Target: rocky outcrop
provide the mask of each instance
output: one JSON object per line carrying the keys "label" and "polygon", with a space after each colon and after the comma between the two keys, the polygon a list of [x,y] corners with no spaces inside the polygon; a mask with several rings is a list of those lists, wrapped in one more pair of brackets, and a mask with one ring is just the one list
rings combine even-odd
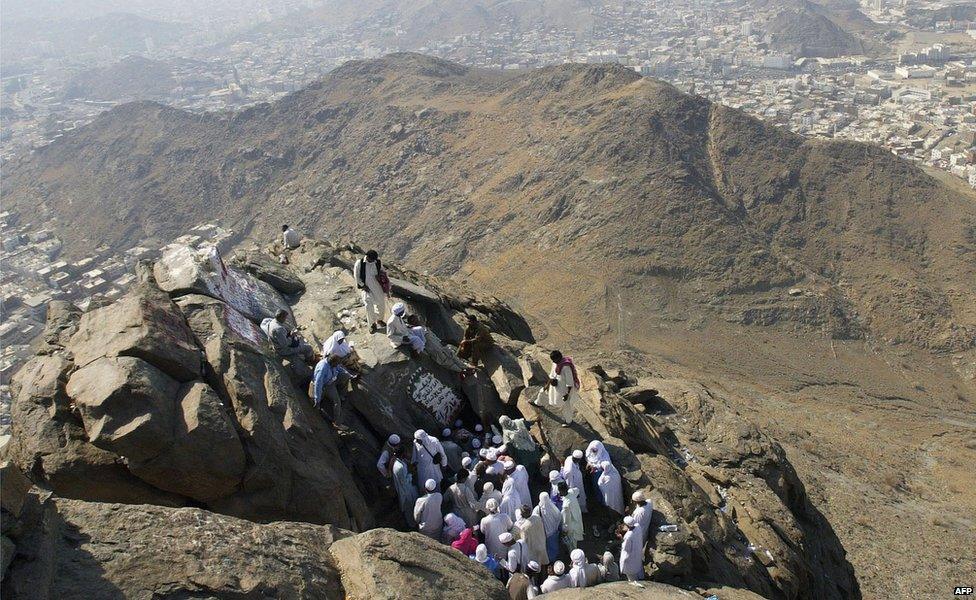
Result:
{"label": "rocky outcrop", "polygon": [[370,600],[378,598],[471,598],[504,600],[509,597],[501,583],[489,576],[483,567],[450,547],[437,543],[418,533],[403,534],[389,529],[376,529],[340,540],[332,545],[331,552],[341,576],[346,596],[350,600]]}
{"label": "rocky outcrop", "polygon": [[[681,588],[748,590],[770,598],[857,598],[857,582],[829,525],[813,506],[779,445],[735,413],[732,403],[698,384],[603,368],[577,356],[582,389],[574,420],[566,427],[547,404],[535,405],[549,370],[548,350],[534,344],[524,320],[497,299],[481,299],[446,281],[430,279],[392,266],[394,300],[404,302],[446,345],[458,339],[466,314],[476,314],[493,329],[497,344],[482,370],[462,378],[449,344],[444,355],[412,354],[367,329],[349,267],[361,248],[306,241],[285,266],[273,263],[277,284],[294,278],[304,290],[288,296],[211,254],[201,255],[171,247],[152,271],[167,282],[161,289],[147,267],[140,271],[140,282],[118,302],[82,313],[63,307],[54,312],[37,354],[14,379],[13,438],[4,452],[43,491],[36,494],[37,519],[6,518],[15,555],[9,567],[20,578],[8,590],[21,597],[31,584],[48,596],[115,592],[124,596],[223,597],[506,597],[503,589],[470,560],[422,536],[373,526],[404,527],[390,491],[374,464],[388,434],[408,436],[421,427],[435,434],[458,418],[495,423],[500,415],[525,416],[543,453],[541,475],[592,440],[602,440],[623,477],[625,497],[640,488],[654,500],[654,537],[644,561],[655,583],[644,590],[613,585],[599,591],[617,598],[684,597]],[[358,354],[363,376],[345,392],[342,426],[336,427],[312,406],[308,392],[309,366],[278,358],[257,325],[268,309],[285,305],[302,334],[315,348],[341,327]],[[602,550],[615,543],[607,533],[621,517],[597,507],[589,513],[583,548]],[[266,551],[255,543],[286,545],[281,573],[271,573]],[[208,555],[191,544],[215,536],[230,540]],[[160,551],[159,573],[134,560]],[[110,548],[125,548],[130,538],[134,559],[128,562]],[[264,299],[249,305],[244,290],[258,290]],[[299,571],[312,579],[304,588],[296,583]],[[235,560],[252,565],[236,577]],[[76,590],[68,589],[68,576],[82,582]],[[216,562],[231,566],[206,574]],[[272,265],[252,256],[246,263]]]}

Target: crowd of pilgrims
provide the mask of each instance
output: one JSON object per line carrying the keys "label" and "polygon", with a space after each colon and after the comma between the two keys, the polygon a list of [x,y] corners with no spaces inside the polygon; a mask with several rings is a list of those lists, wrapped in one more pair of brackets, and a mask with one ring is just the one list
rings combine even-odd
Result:
{"label": "crowd of pilgrims", "polygon": [[[390,435],[376,465],[395,492],[406,525],[465,554],[506,584],[511,600],[522,600],[564,588],[589,586],[624,579],[639,587],[644,575],[643,548],[649,536],[653,507],[642,491],[634,492],[629,515],[623,496],[621,476],[602,442],[595,440],[573,452],[548,474],[548,490],[532,496],[530,480],[545,482],[545,474],[539,472],[542,456],[524,419],[501,416],[497,428],[476,424],[469,431],[460,420],[438,438],[418,429],[407,443],[396,434]],[[353,277],[362,297],[367,323],[372,334],[383,328],[391,344],[415,356],[424,353],[441,366],[464,377],[473,373],[494,345],[490,330],[471,314],[456,352],[420,323],[416,315],[407,314],[405,304],[396,302],[384,320],[391,284],[377,253],[371,249],[353,264]],[[274,319],[265,319],[261,326],[281,357],[299,356],[315,366],[309,393],[316,407],[326,409],[324,400],[331,400],[332,421],[341,428],[341,408],[346,381],[358,379],[362,366],[344,331],[337,331],[325,342],[320,356],[288,324],[288,311],[280,311]],[[548,382],[533,403],[546,405],[564,428],[573,422],[580,384],[573,360],[553,350]],[[591,513],[594,538],[602,535],[598,523],[614,523],[608,537],[619,540],[619,555],[606,551],[592,564],[579,546],[584,538],[583,514]],[[282,248],[290,251],[301,244],[301,236],[287,225],[282,227]]]}
{"label": "crowd of pilgrims", "polygon": [[[538,469],[541,455],[528,432],[529,422],[504,416],[499,419],[500,433],[485,431],[479,423],[470,431],[459,421],[437,438],[420,429],[407,444],[396,434],[390,436],[376,464],[382,475],[390,480],[407,526],[468,556],[506,583],[512,599],[528,598],[568,587],[585,587],[624,578],[638,586],[644,575],[643,548],[651,527],[652,504],[640,490],[632,495],[633,508],[628,514],[623,497],[621,477],[602,442],[594,439],[584,450],[574,450],[558,468],[548,472],[549,489],[533,496],[530,490],[531,469]],[[610,533],[620,540],[619,556],[607,551],[592,564],[578,546],[584,537],[583,514],[595,511],[609,512],[619,525]]]}

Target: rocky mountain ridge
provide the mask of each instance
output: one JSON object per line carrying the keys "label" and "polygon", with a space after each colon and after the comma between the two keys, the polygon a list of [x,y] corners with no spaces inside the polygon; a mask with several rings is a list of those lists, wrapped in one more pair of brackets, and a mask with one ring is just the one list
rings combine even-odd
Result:
{"label": "rocky mountain ridge", "polygon": [[[542,348],[535,345],[522,317],[498,300],[472,294],[451,281],[432,279],[392,265],[394,294],[446,341],[457,342],[465,313],[479,314],[495,331],[497,346],[483,370],[461,382],[425,357],[414,358],[391,348],[384,335],[367,333],[348,267],[355,255],[348,247],[307,241],[285,268],[256,248],[226,263],[210,254],[172,246],[155,265],[142,265],[139,282],[120,301],[83,312],[64,304],[54,306],[36,356],[17,377],[12,441],[3,449],[4,594],[13,597],[236,597],[250,593],[292,598],[391,597],[414,590],[436,598],[505,597],[501,586],[463,557],[422,537],[373,527],[404,526],[373,464],[386,435],[436,428],[458,417],[494,422],[500,414],[523,415],[533,420],[532,434],[553,461],[594,439],[602,439],[631,489],[646,489],[654,497],[657,522],[678,524],[678,532],[659,532],[647,560],[660,597],[689,597],[681,588],[703,591],[723,586],[747,599],[749,591],[771,598],[858,598],[857,581],[829,524],[811,503],[781,447],[707,389],[690,381],[672,380],[653,390],[637,376],[593,365],[583,372],[583,401],[572,427],[559,427],[547,408],[530,405],[545,377]],[[337,430],[315,410],[300,383],[301,366],[277,358],[255,325],[279,306],[287,307],[308,340],[318,344],[339,325],[347,329],[367,370],[349,399],[352,414],[348,428]],[[588,534],[583,546],[594,552],[607,543]],[[410,383],[420,378],[430,383],[422,389]]]}
{"label": "rocky mountain ridge", "polygon": [[975,345],[976,209],[971,201],[879,148],[861,144],[807,140],[615,65],[566,65],[517,74],[477,70],[423,56],[407,54],[344,65],[319,82],[276,103],[230,115],[192,114],[149,103],[124,105],[7,169],[8,204],[13,211],[53,218],[71,251],[98,241],[124,247],[148,239],[173,239],[193,223],[214,219],[247,235],[270,235],[285,221],[309,233],[360,239],[424,272],[459,274],[525,308],[539,336],[581,341],[652,331],[654,327],[629,315],[651,315],[663,324],[721,321],[819,333],[835,339],[865,339],[948,352],[970,349]]}

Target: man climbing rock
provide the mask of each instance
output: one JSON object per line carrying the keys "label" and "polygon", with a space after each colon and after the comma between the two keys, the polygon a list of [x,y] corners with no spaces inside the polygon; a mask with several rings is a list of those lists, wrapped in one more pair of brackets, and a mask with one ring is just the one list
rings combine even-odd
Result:
{"label": "man climbing rock", "polygon": [[488,328],[480,322],[476,315],[470,314],[467,317],[467,325],[464,332],[463,339],[458,349],[458,357],[469,362],[476,367],[482,362],[494,345],[494,341]]}
{"label": "man climbing rock", "polygon": [[361,291],[366,313],[366,317],[371,333],[375,333],[378,327],[385,327],[386,323],[382,320],[386,307],[385,299],[387,295],[382,280],[388,281],[377,252],[369,249],[364,256],[355,262],[353,272],[357,287]]}

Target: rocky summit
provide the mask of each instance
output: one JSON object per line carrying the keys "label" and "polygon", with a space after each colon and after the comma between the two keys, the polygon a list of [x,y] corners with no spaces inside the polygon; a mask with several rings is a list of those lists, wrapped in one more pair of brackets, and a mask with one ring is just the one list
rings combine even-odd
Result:
{"label": "rocky summit", "polygon": [[[140,263],[138,283],[119,301],[82,310],[64,303],[54,305],[35,356],[16,378],[12,437],[3,448],[3,594],[11,598],[415,598],[507,598],[504,587],[474,560],[406,528],[388,484],[374,466],[384,442],[393,432],[409,440],[418,427],[437,432],[455,421],[497,423],[499,416],[526,417],[543,455],[541,473],[592,440],[602,440],[623,477],[625,494],[642,489],[654,501],[654,537],[643,559],[653,580],[643,591],[622,583],[554,594],[556,598],[695,598],[720,590],[722,598],[856,598],[860,592],[844,550],[826,519],[815,508],[781,447],[700,383],[679,379],[650,381],[604,364],[579,364],[582,400],[571,426],[562,428],[547,407],[532,404],[547,377],[548,350],[537,345],[524,318],[496,298],[474,294],[458,283],[390,265],[392,294],[446,343],[458,344],[466,315],[477,315],[492,331],[496,344],[477,373],[461,378],[424,354],[413,356],[391,346],[384,333],[369,333],[350,269],[361,248],[306,240],[285,265],[254,247],[225,260],[217,253],[170,245],[155,264]],[[308,341],[318,347],[335,329],[344,329],[362,361],[363,375],[346,397],[347,416],[337,428],[310,402],[306,364],[278,357],[258,325],[281,308]],[[604,531],[595,537],[589,519],[582,547],[594,556],[612,546]],[[538,473],[531,483],[533,491],[549,488]]]}

